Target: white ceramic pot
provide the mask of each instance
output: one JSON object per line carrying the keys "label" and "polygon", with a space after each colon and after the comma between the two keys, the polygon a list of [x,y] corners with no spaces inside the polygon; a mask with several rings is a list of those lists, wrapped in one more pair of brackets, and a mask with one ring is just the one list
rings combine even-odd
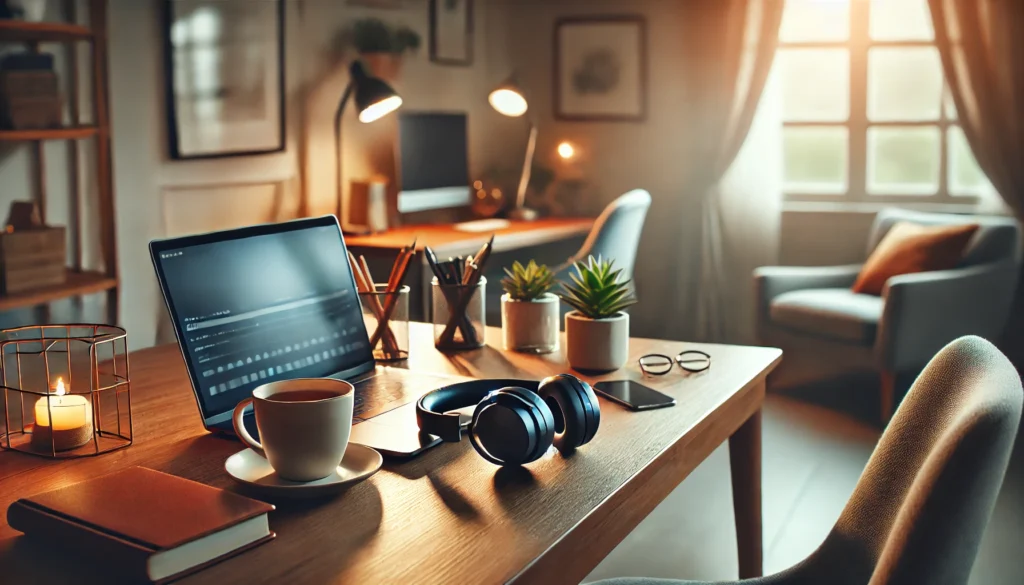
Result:
{"label": "white ceramic pot", "polygon": [[612,317],[601,319],[589,319],[575,310],[565,315],[566,347],[566,358],[573,369],[584,371],[611,371],[622,367],[628,359],[629,341],[629,315],[621,312]]}
{"label": "white ceramic pot", "polygon": [[549,353],[559,348],[559,298],[549,292],[535,300],[525,301],[511,299],[507,293],[501,297],[502,317],[502,329],[505,349],[509,350],[532,353]]}

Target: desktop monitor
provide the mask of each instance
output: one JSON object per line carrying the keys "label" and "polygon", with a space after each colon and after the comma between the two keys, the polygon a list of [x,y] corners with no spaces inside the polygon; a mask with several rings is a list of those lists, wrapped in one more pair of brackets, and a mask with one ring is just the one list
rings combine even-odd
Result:
{"label": "desktop monitor", "polygon": [[415,112],[399,114],[399,136],[397,152],[397,169],[399,188],[397,206],[399,213],[407,213],[467,206],[471,205],[471,194],[468,165],[467,130],[467,119],[465,113],[436,113]]}

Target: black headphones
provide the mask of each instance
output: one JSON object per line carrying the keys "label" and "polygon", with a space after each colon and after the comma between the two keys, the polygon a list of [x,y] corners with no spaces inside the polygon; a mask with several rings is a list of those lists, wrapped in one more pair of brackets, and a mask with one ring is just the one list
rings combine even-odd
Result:
{"label": "black headphones", "polygon": [[417,423],[421,431],[437,436],[448,442],[458,442],[462,435],[459,414],[449,412],[477,403],[468,431],[471,443],[482,457],[497,465],[522,465],[539,459],[552,444],[565,454],[589,442],[596,434],[600,421],[600,410],[597,398],[589,384],[569,374],[558,374],[538,382],[519,380],[480,380],[458,383],[437,389],[421,397],[416,404]]}

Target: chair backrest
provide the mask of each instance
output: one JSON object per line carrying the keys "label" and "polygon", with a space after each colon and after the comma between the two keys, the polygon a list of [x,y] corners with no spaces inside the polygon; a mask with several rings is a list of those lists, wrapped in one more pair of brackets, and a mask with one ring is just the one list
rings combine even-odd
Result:
{"label": "chair backrest", "polygon": [[976,222],[980,226],[968,245],[960,266],[967,266],[1010,259],[1019,260],[1021,243],[1021,228],[1019,223],[1011,217],[993,216],[980,216],[918,212],[896,208],[885,208],[877,214],[872,226],[867,251],[869,255],[894,224],[901,220],[924,225],[959,225]]}
{"label": "chair backrest", "polygon": [[881,438],[839,520],[821,548],[808,561],[814,573],[829,574],[829,583],[885,585],[924,583],[935,585],[966,583],[1002,482],[1019,423],[1024,396],[1020,378],[1008,359],[985,339],[968,335],[949,344],[936,355],[919,376]]}
{"label": "chair backrest", "polygon": [[651,196],[646,190],[635,189],[620,196],[608,204],[597,219],[582,247],[573,257],[573,261],[583,260],[592,255],[614,260],[616,269],[622,269],[624,278],[632,278],[639,241],[645,219],[651,203]]}

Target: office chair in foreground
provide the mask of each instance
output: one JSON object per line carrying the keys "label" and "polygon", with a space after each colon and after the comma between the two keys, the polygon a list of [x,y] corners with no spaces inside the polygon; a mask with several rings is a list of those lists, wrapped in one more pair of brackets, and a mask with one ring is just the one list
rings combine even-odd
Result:
{"label": "office chair in foreground", "polygon": [[[790,585],[827,583],[835,585],[960,585],[967,583],[979,545],[1001,486],[1020,420],[1023,394],[1020,378],[1010,362],[992,344],[979,337],[967,336],[948,344],[926,366],[884,432],[843,513],[822,545],[806,560],[792,568],[771,576],[739,582],[748,585]],[[695,582],[636,578],[617,578],[598,582],[602,585],[679,585]]]}

